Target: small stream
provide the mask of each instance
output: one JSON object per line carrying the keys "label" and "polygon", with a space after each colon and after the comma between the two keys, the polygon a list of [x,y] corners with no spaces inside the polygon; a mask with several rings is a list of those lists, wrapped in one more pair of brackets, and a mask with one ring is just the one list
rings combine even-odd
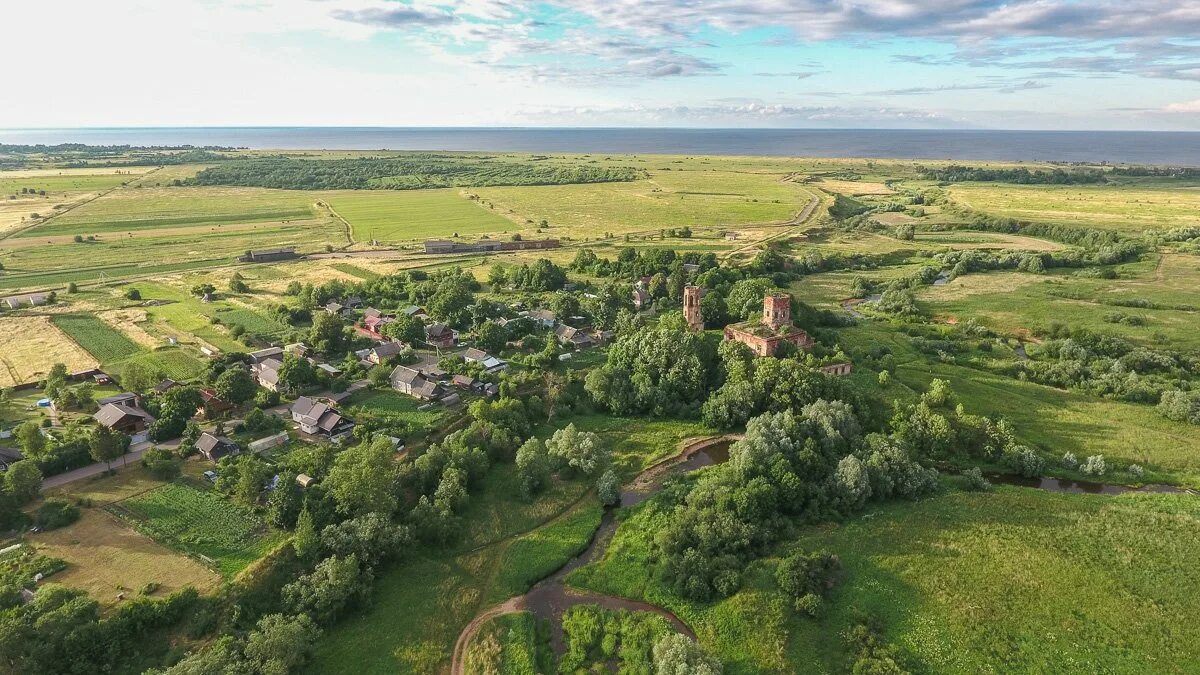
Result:
{"label": "small stream", "polygon": [[[551,646],[560,657],[565,651],[562,617],[566,610],[575,605],[594,604],[606,609],[651,612],[666,618],[676,630],[694,639],[695,633],[671,612],[651,604],[567,587],[563,581],[571,572],[602,557],[612,539],[619,524],[612,510],[607,510],[587,549],[551,576],[539,582],[522,597],[522,606],[539,620],[549,620],[551,627]],[[696,443],[684,449],[680,455],[647,469],[622,491],[621,506],[626,507],[637,505],[650,498],[660,490],[668,477],[692,471],[728,460],[733,439],[725,437]]]}
{"label": "small stream", "polygon": [[993,483],[1033,488],[1054,492],[1081,494],[1117,495],[1130,492],[1153,493],[1191,493],[1191,491],[1180,487],[1162,484],[1150,484],[1137,487],[1088,481],[1043,477],[1029,478],[1014,474],[990,474],[985,477]]}

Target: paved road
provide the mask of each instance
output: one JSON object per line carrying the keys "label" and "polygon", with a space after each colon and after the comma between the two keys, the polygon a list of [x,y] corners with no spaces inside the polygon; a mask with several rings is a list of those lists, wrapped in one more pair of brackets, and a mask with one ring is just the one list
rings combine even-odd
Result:
{"label": "paved road", "polygon": [[[108,470],[106,463],[101,462],[89,465],[67,472],[45,478],[42,486],[43,490],[62,486],[74,482],[97,476]],[[130,466],[136,466],[140,460],[144,452],[156,443],[146,442],[131,446],[130,450],[123,458],[113,461],[111,466],[113,470],[119,471]],[[175,440],[157,444],[161,447],[170,449],[178,447],[179,441]]]}

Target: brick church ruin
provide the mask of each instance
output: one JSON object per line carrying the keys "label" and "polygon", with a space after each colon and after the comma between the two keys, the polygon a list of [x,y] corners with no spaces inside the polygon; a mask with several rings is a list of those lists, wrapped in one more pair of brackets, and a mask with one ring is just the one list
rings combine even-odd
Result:
{"label": "brick church ruin", "polygon": [[787,294],[773,294],[765,297],[762,319],[758,322],[747,322],[729,325],[724,329],[724,339],[745,343],[757,356],[775,356],[782,343],[789,343],[800,349],[807,349],[813,347],[815,341],[803,330],[793,325],[791,319],[791,296]]}

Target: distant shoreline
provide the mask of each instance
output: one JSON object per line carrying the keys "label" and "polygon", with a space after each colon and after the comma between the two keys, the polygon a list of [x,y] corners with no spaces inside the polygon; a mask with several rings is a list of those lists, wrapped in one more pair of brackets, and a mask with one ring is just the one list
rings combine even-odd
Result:
{"label": "distant shoreline", "polygon": [[68,143],[150,145],[215,145],[278,150],[385,150],[613,154],[700,155],[929,160],[1067,162],[1200,166],[1200,132],[1150,131],[1072,131],[860,129],[549,128],[517,127],[474,128],[370,127],[125,127],[115,128],[0,129],[0,143],[29,144]]}

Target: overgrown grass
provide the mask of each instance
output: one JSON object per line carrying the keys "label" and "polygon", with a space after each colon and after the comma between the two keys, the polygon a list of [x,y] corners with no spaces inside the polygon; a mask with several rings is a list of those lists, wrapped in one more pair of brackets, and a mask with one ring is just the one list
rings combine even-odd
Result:
{"label": "overgrown grass", "polygon": [[372,238],[387,242],[459,235],[472,235],[516,230],[515,224],[462,195],[456,188],[432,190],[374,191],[341,191],[322,194],[333,209],[350,223],[354,239],[358,241],[368,241]]}

